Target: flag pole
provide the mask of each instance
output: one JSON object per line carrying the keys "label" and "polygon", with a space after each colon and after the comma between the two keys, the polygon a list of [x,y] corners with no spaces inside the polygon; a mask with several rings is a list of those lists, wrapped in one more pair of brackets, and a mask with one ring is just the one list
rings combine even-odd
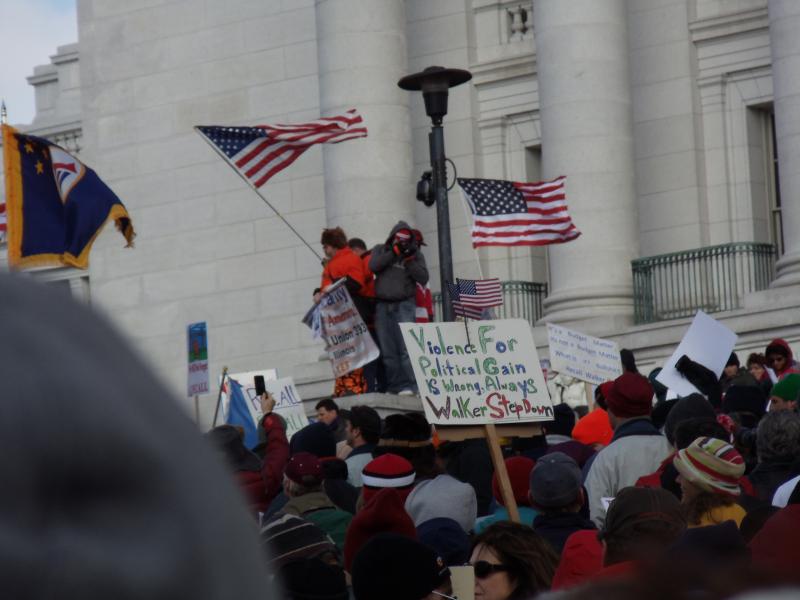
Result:
{"label": "flag pole", "polygon": [[[467,207],[467,203],[464,197],[464,193],[462,189],[461,194],[462,201],[461,203],[463,208],[467,223],[471,223],[474,222],[474,215],[469,211]],[[473,246],[474,255],[476,258],[480,279],[484,279],[483,271],[481,262],[478,250]]]}
{"label": "flag pole", "polygon": [[196,126],[194,128],[206,142],[224,161],[230,165],[233,169],[263,201],[303,243],[315,256],[318,260],[322,261],[323,259],[316,251],[282,215],[277,210],[251,181],[247,178],[232,164],[227,156],[223,153],[213,144],[208,139]]}
{"label": "flag pole", "polygon": [[228,367],[224,365],[223,369],[219,387],[217,401],[215,410],[214,417],[212,424],[212,428],[216,426],[219,411],[221,403],[221,399],[225,382],[228,372]]}

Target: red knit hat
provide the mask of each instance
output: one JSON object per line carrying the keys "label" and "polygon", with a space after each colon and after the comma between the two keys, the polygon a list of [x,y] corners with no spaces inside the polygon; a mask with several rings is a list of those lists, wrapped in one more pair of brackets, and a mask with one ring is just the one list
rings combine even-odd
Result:
{"label": "red knit hat", "polygon": [[383,488],[393,488],[397,490],[403,502],[412,490],[415,478],[415,472],[411,463],[403,457],[391,453],[387,453],[372,460],[362,469],[362,494],[366,503]]}
{"label": "red knit hat", "polygon": [[636,373],[626,372],[616,379],[606,399],[609,411],[619,418],[630,418],[650,415],[652,410],[652,400],[654,393],[653,387],[645,377]]}
{"label": "red knit hat", "polygon": [[[530,502],[528,496],[530,474],[535,465],[535,461],[529,458],[521,456],[516,456],[505,459],[505,463],[511,485],[517,505],[530,506]],[[499,484],[496,472],[492,476],[492,489],[494,498],[500,505],[505,506]]]}
{"label": "red knit hat", "polygon": [[601,444],[606,447],[611,442],[613,435],[613,431],[610,424],[607,412],[601,408],[597,408],[578,421],[572,431],[572,438],[588,446],[595,444]]}
{"label": "red knit hat", "polygon": [[416,540],[416,529],[412,520],[405,510],[404,501],[396,489],[383,488],[377,492],[354,517],[347,528],[344,547],[345,570],[351,572],[352,562],[358,552],[371,538],[380,533],[396,533]]}

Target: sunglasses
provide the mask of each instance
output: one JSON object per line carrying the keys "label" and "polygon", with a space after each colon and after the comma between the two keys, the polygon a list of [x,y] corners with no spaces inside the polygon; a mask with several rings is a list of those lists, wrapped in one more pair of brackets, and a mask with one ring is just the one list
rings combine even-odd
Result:
{"label": "sunglasses", "polygon": [[474,570],[474,574],[477,579],[484,579],[496,572],[508,571],[509,569],[506,565],[498,564],[494,564],[481,560],[472,564]]}

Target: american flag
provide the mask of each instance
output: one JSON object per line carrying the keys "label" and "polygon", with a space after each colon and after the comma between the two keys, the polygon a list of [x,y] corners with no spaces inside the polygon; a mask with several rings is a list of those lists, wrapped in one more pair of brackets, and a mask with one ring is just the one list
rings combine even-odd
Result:
{"label": "american flag", "polygon": [[6,236],[7,228],[7,224],[6,203],[1,201],[0,206],[0,242],[4,241]]}
{"label": "american flag", "polygon": [[503,305],[502,287],[499,279],[474,280],[462,279],[458,278],[457,283],[461,304],[468,307],[484,309]]}
{"label": "american flag", "polygon": [[232,166],[256,188],[263,186],[271,177],[291,164],[312,145],[320,143],[336,143],[356,138],[367,136],[367,130],[363,123],[363,119],[354,108],[343,114],[306,123],[292,124],[258,125],[253,127],[217,126],[196,126],[197,131],[202,135],[219,151],[224,155],[228,163]]}
{"label": "american flag", "polygon": [[482,179],[457,179],[474,216],[471,232],[473,247],[490,246],[544,245],[566,242],[577,238],[580,234],[572,222],[567,209],[564,187],[566,176],[561,176],[551,181],[528,183]]}
{"label": "american flag", "polygon": [[462,304],[458,285],[448,282],[447,284],[454,313],[465,318],[471,318],[477,320],[481,319],[483,313],[483,309]]}

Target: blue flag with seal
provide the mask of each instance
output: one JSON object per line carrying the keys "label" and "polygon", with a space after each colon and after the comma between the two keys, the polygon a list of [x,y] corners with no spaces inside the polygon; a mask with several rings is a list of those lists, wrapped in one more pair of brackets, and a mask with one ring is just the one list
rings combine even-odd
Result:
{"label": "blue flag with seal", "polygon": [[125,237],[128,247],[132,247],[135,234],[126,208],[110,188],[88,167],[61,147],[42,138],[20,133],[8,125],[2,125],[2,132],[6,193],[8,258],[9,266],[19,268],[58,265],[63,265],[86,269],[91,246],[105,223],[110,219],[114,220],[117,228]]}
{"label": "blue flag with seal", "polygon": [[228,378],[228,394],[229,400],[226,423],[230,425],[243,427],[244,433],[244,444],[247,448],[252,450],[258,443],[258,431],[252,415],[247,405],[242,386],[234,379]]}

